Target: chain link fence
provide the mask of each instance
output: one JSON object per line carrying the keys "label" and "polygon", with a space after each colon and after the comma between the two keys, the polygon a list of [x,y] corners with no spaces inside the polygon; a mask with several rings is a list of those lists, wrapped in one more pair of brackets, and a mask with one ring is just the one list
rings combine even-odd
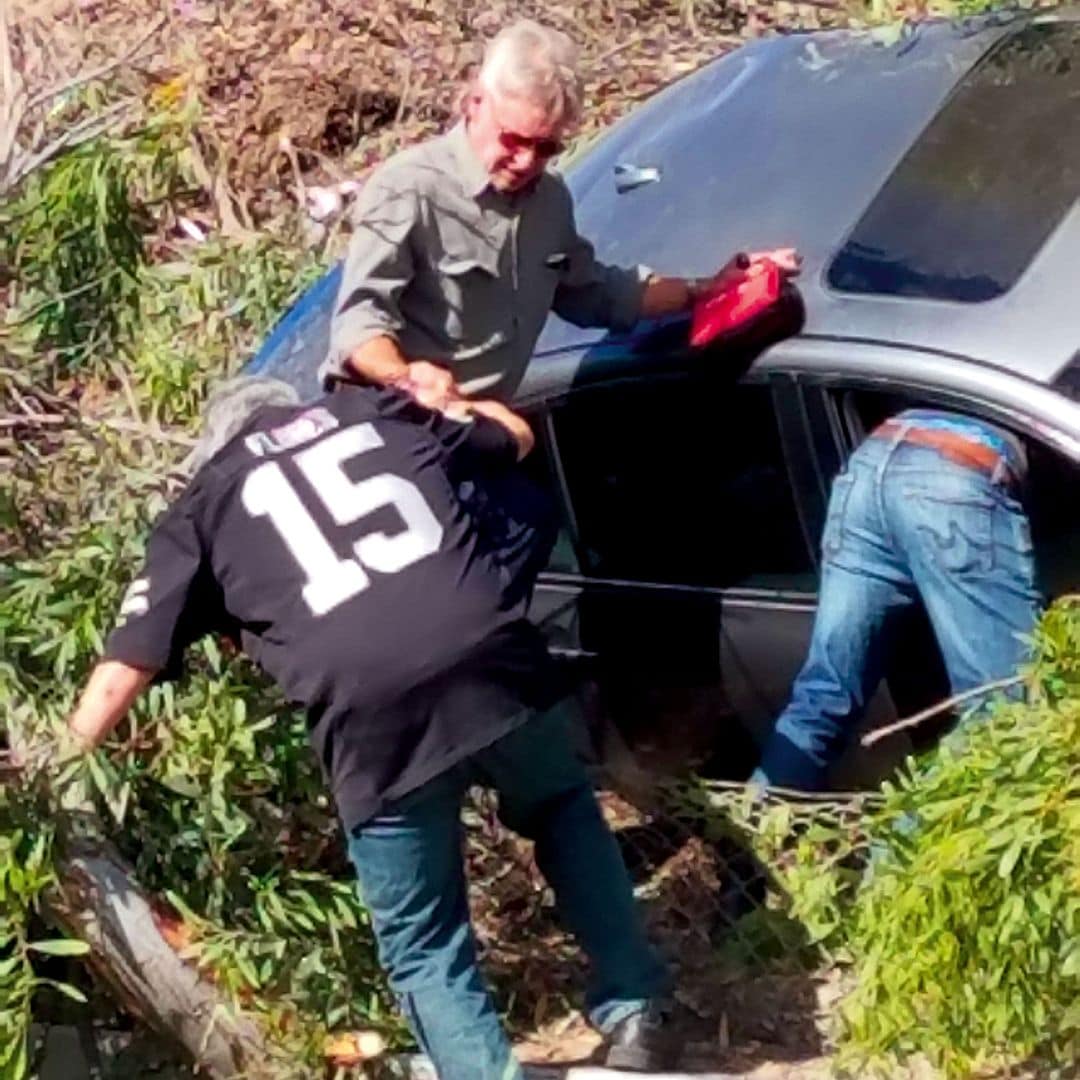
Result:
{"label": "chain link fence", "polygon": [[[625,763],[614,783],[610,775],[598,777],[599,803],[619,843],[653,940],[672,967],[687,1066],[731,1066],[732,1056],[750,1047],[770,1061],[811,1059],[826,1052],[829,1007],[841,991],[835,946],[844,908],[866,865],[869,850],[861,822],[878,798],[871,792],[812,797],[792,792],[758,793],[741,784],[690,777],[651,783]],[[584,1058],[595,1045],[579,1012],[586,971],[583,957],[558,920],[553,896],[534,864],[530,845],[499,825],[493,794],[476,791],[466,813],[472,908],[487,972],[516,1035],[530,1044],[533,1060],[566,1059],[578,1045]]]}

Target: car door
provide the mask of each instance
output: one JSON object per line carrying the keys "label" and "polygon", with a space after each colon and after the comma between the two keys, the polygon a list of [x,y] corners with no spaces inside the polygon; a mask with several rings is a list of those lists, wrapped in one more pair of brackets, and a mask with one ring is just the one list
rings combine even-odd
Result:
{"label": "car door", "polygon": [[553,480],[564,501],[566,529],[537,591],[533,617],[547,629],[554,651],[587,661],[611,716],[632,743],[650,747],[669,763],[717,751],[720,771],[735,778],[749,773],[756,750],[784,703],[807,646],[815,605],[816,569],[812,537],[803,516],[820,517],[821,491],[798,492],[792,485],[792,461],[801,475],[815,450],[805,439],[805,425],[781,422],[793,409],[783,402],[795,389],[787,380],[728,382],[675,372],[584,387],[549,405],[539,418]]}

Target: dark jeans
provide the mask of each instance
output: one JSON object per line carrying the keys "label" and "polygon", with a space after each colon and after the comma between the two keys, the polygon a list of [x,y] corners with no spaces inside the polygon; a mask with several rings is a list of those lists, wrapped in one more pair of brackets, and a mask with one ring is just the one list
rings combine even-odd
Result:
{"label": "dark jeans", "polygon": [[571,746],[565,705],[531,719],[505,737],[396,802],[383,813],[354,830],[348,847],[378,940],[381,959],[418,1043],[434,1062],[440,1080],[520,1080],[521,1074],[479,970],[467,906],[460,811],[467,787],[478,782],[499,792],[499,817],[510,829],[534,841],[538,865],[555,892],[561,917],[583,946],[592,964],[592,978],[586,999],[592,1021],[604,1031],[667,991],[667,977],[645,937],[624,864],[613,837],[602,818],[591,785]]}
{"label": "dark jeans", "polygon": [[863,707],[882,677],[887,621],[895,612],[921,599],[927,610],[955,694],[1013,674],[1024,659],[1039,606],[1029,522],[1011,484],[957,463],[930,448],[875,436],[860,446],[833,486],[823,540],[823,566],[818,605],[808,657],[794,684],[790,702],[777,722],[754,780],[765,784],[809,790],[824,788],[828,766],[843,752]]}

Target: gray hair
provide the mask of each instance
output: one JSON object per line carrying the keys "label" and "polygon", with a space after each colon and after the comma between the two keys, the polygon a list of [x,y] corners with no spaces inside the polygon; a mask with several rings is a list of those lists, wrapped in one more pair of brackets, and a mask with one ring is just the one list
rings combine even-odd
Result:
{"label": "gray hair", "polygon": [[257,409],[272,405],[297,405],[300,401],[298,393],[291,385],[281,380],[265,376],[238,376],[218,384],[208,397],[202,411],[200,438],[187,463],[193,472],[198,470],[220,451],[243,427]]}
{"label": "gray hair", "polygon": [[578,70],[579,50],[566,34],[529,19],[522,19],[501,30],[487,47],[478,79],[482,86],[497,97],[511,97],[524,100],[543,108],[550,118],[562,124],[571,125],[579,121],[582,110],[582,85]]}

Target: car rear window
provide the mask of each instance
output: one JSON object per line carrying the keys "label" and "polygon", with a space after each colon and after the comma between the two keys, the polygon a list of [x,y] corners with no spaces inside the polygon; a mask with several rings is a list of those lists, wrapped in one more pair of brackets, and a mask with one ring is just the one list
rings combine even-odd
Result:
{"label": "car rear window", "polygon": [[841,291],[972,302],[991,300],[1010,289],[1080,195],[1080,22],[1033,23],[995,45],[964,77],[879,192],[828,269],[828,284]]}

